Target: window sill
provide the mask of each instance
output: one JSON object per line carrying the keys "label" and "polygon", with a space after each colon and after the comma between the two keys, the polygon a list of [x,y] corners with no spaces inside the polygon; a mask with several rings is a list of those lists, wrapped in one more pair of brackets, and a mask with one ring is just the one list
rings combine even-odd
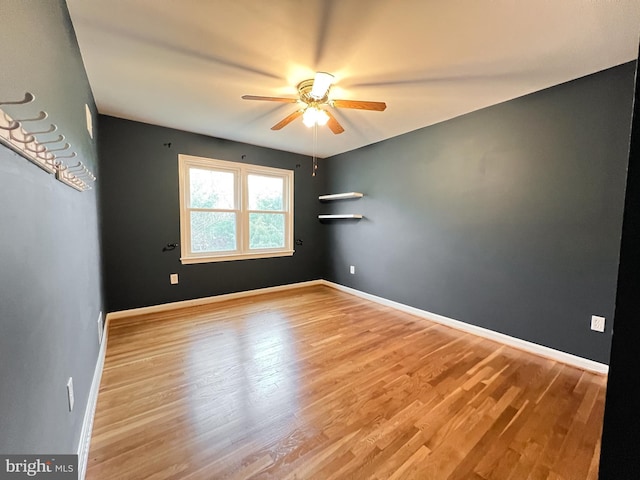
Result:
{"label": "window sill", "polygon": [[274,258],[287,256],[291,256],[296,252],[293,250],[286,250],[288,251],[266,252],[260,252],[248,254],[235,254],[211,256],[202,256],[182,257],[180,260],[182,264],[191,264],[208,263],[230,261],[255,259]]}

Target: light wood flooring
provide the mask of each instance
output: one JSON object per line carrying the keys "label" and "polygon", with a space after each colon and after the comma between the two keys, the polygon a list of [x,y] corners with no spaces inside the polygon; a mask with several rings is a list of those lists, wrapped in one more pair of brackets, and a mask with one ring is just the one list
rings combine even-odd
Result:
{"label": "light wood flooring", "polygon": [[597,478],[606,378],[467,334],[322,286],[316,286],[120,320],[110,324],[107,356],[100,390],[89,456],[87,479],[271,479],[389,479],[412,478],[424,480],[585,480]]}

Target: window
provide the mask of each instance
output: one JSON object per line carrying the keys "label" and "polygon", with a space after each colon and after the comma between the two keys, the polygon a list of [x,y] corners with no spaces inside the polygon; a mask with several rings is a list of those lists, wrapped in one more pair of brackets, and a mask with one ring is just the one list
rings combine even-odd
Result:
{"label": "window", "polygon": [[293,255],[293,171],[184,155],[179,155],[180,224],[181,232],[181,260],[183,264]]}

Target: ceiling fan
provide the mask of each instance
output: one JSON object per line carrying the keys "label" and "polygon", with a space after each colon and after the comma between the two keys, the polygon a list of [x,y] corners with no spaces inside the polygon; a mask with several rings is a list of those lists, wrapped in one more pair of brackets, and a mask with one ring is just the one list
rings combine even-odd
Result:
{"label": "ceiling fan", "polygon": [[361,110],[382,111],[386,110],[386,104],[382,102],[347,100],[339,100],[329,99],[329,92],[334,78],[331,74],[324,72],[317,72],[314,79],[305,80],[299,83],[297,87],[299,98],[274,97],[247,95],[241,97],[246,100],[254,100],[290,103],[299,103],[301,107],[273,126],[271,130],[279,130],[301,116],[305,125],[309,127],[316,125],[327,125],[334,134],[340,134],[345,131],[327,107],[357,109]]}

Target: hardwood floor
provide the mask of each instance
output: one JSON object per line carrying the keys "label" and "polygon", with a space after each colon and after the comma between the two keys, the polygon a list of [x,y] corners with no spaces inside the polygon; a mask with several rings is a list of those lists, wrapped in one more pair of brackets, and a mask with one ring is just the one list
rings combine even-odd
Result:
{"label": "hardwood floor", "polygon": [[389,479],[412,478],[430,480],[581,480],[597,478],[606,378],[470,335],[322,286],[317,286],[120,320],[109,326],[109,341],[89,456],[87,479]]}

